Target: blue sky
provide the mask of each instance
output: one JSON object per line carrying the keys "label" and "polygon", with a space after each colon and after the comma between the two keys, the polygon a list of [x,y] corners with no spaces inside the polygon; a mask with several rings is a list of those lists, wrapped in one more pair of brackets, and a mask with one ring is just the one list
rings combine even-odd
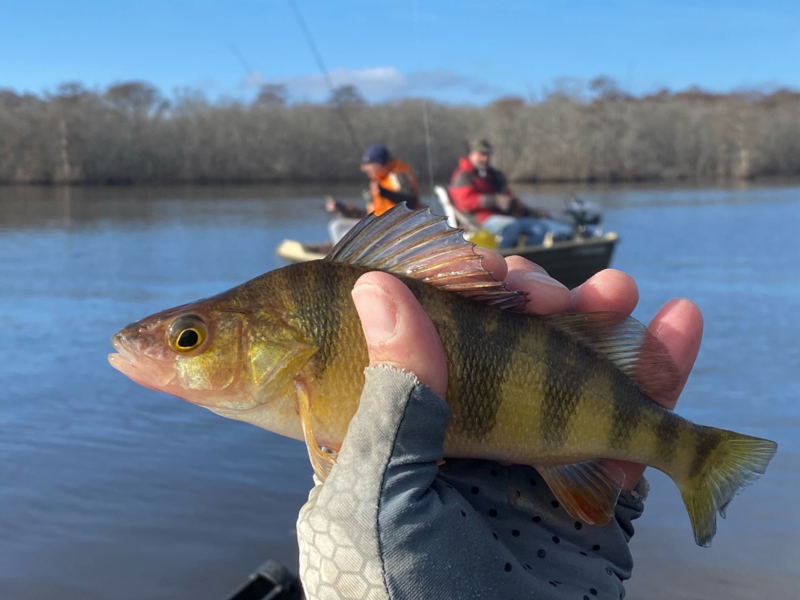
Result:
{"label": "blue sky", "polygon": [[[451,102],[482,103],[504,94],[539,97],[561,77],[585,81],[599,74],[610,75],[635,94],[651,92],[663,86],[679,90],[695,84],[717,92],[752,86],[769,89],[781,85],[800,88],[800,1],[596,1],[578,2],[507,0],[491,2],[418,0],[372,1],[296,0],[336,84],[356,83],[371,101],[419,95]],[[293,99],[318,100],[327,95],[324,83],[287,0],[145,0],[131,3],[112,0],[12,1],[0,0],[0,87],[40,94],[65,81],[80,81],[94,89],[125,80],[148,80],[168,95],[180,87],[200,88],[211,98],[252,98],[261,82],[285,82]],[[249,73],[231,49],[234,45],[249,66]]]}

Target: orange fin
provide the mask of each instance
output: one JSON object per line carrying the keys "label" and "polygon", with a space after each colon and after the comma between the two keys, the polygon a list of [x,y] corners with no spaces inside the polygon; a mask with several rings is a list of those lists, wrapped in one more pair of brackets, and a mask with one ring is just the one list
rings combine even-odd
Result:
{"label": "orange fin", "polygon": [[640,390],[649,396],[657,395],[674,391],[680,383],[680,376],[678,368],[665,345],[647,330],[645,326],[627,314],[611,312],[594,312],[596,313],[567,314],[544,317],[549,323],[566,334],[576,338],[607,358],[636,383]]}
{"label": "orange fin", "polygon": [[510,291],[503,282],[498,282],[482,266],[483,255],[476,253],[474,244],[464,240],[461,230],[450,228],[446,223],[446,218],[432,214],[429,209],[413,211],[401,203],[377,217],[373,214],[367,216],[354,226],[323,260],[368,267],[420,280],[442,289],[504,309],[521,310],[528,301],[526,293]]}
{"label": "orange fin", "polygon": [[314,435],[311,423],[311,399],[307,389],[302,381],[296,381],[296,394],[298,407],[305,441],[311,464],[316,476],[323,482],[326,480],[332,468],[335,464],[338,456],[338,452],[333,451],[321,448]]}
{"label": "orange fin", "polygon": [[570,516],[592,525],[606,525],[614,515],[615,506],[625,480],[625,475],[621,468],[610,460],[596,460],[592,461],[550,467],[536,466],[556,498]]}

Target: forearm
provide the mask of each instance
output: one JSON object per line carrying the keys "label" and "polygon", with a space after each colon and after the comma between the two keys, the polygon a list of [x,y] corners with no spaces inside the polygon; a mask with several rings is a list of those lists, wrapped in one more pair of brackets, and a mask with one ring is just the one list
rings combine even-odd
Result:
{"label": "forearm", "polygon": [[482,208],[496,211],[503,212],[498,205],[496,194],[480,194],[479,206]]}
{"label": "forearm", "polygon": [[337,201],[336,206],[336,215],[347,218],[360,218],[364,217],[367,213],[366,209],[357,207],[350,204],[341,203]]}
{"label": "forearm", "polygon": [[396,204],[404,202],[412,209],[418,202],[418,196],[412,192],[396,191],[390,190],[381,186],[378,187],[380,196]]}
{"label": "forearm", "polygon": [[469,187],[456,187],[450,189],[450,194],[454,205],[457,210],[464,212],[471,213],[486,207],[484,203],[489,201],[484,199],[491,196],[484,195]]}

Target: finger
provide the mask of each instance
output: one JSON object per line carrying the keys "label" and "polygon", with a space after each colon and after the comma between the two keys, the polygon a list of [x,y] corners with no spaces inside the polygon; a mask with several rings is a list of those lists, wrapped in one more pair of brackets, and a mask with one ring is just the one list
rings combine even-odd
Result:
{"label": "finger", "polygon": [[510,290],[527,292],[529,300],[524,309],[527,313],[542,315],[548,315],[564,312],[569,309],[570,297],[569,290],[562,284],[548,275],[546,271],[538,265],[519,256],[511,256],[506,259],[508,266],[508,274],[505,279]]}
{"label": "finger", "polygon": [[481,261],[481,266],[497,281],[504,281],[507,275],[508,269],[505,258],[500,254],[484,248],[477,247],[473,250],[483,257]]}
{"label": "finger", "polygon": [[678,369],[680,383],[676,388],[668,392],[656,395],[653,399],[668,408],[673,409],[694,365],[700,347],[703,330],[703,316],[698,306],[686,299],[674,299],[665,304],[650,322],[648,329],[652,334],[664,344]]}
{"label": "finger", "polygon": [[[678,368],[679,384],[674,390],[654,395],[652,399],[671,410],[675,407],[679,396],[687,381],[699,351],[703,330],[703,318],[700,309],[691,301],[684,299],[674,299],[664,305],[650,322],[648,330],[663,343]],[[645,467],[636,463],[620,462],[626,476],[625,489],[630,490],[636,485],[643,475]]]}
{"label": "finger", "polygon": [[[598,273],[570,292],[570,310],[577,312],[600,312],[609,311],[630,314],[638,302],[638,288],[632,277],[620,271],[612,269],[607,269]],[[624,490],[631,490],[637,485],[643,474],[645,466],[624,461],[615,461],[622,469],[625,474]]]}
{"label": "finger", "polygon": [[582,284],[571,291],[570,309],[575,312],[598,312],[609,311],[630,314],[638,302],[639,297],[638,288],[633,278],[625,273],[614,269],[607,269],[598,273]]}
{"label": "finger", "polygon": [[370,272],[360,277],[351,293],[361,321],[369,353],[370,365],[384,364],[413,373],[436,394],[444,398],[447,387],[447,372],[446,357],[437,332],[431,321],[409,289],[397,279],[383,272]]}

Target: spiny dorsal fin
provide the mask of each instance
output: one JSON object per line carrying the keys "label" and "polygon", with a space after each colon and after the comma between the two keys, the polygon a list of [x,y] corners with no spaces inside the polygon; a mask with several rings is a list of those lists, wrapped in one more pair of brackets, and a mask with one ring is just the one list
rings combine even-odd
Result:
{"label": "spiny dorsal fin", "polygon": [[325,260],[368,267],[417,279],[439,288],[501,308],[519,310],[527,303],[527,293],[508,291],[504,283],[496,281],[482,266],[483,255],[475,253],[475,245],[464,240],[461,230],[448,227],[445,217],[433,215],[429,209],[413,211],[401,203],[377,217],[373,214],[366,217],[350,230],[329,253]]}
{"label": "spiny dorsal fin", "polygon": [[633,380],[646,395],[653,396],[674,391],[680,383],[680,376],[678,368],[664,344],[648,331],[644,325],[626,314],[611,312],[598,312],[578,314],[571,313],[546,317],[547,321],[562,331],[579,339],[614,363],[619,369]]}

